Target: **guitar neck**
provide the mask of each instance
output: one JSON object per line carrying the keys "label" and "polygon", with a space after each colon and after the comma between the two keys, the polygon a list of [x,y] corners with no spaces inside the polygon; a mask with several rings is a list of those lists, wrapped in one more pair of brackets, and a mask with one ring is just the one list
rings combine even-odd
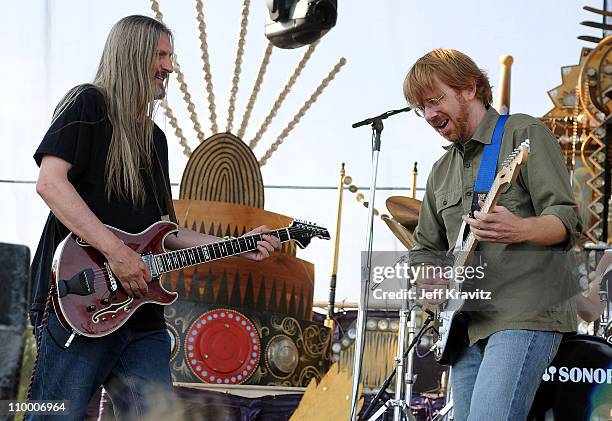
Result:
{"label": "guitar neck", "polygon": [[[462,244],[461,249],[455,259],[454,267],[464,267],[471,257],[473,252],[477,246],[478,242],[473,233],[470,231],[467,237]],[[496,178],[493,183],[491,188],[488,193],[483,206],[480,212],[486,213],[490,213],[490,211],[497,203],[500,193],[501,195],[500,186],[500,182],[498,178]]]}
{"label": "guitar neck", "polygon": [[[226,240],[159,254],[153,257],[159,275],[215,260],[237,255],[247,252],[257,250],[257,241],[262,241],[262,234],[254,234],[232,239]],[[276,237],[282,242],[286,242],[291,240],[291,228],[283,228],[265,234]]]}

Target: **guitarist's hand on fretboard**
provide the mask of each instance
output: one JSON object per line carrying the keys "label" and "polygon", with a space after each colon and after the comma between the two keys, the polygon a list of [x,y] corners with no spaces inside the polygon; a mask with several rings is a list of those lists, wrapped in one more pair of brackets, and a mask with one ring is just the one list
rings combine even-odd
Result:
{"label": "guitarist's hand on fretboard", "polygon": [[[503,206],[494,206],[490,213],[486,213],[478,211],[474,211],[474,218],[465,215],[463,219],[470,227],[471,231],[479,242],[500,243],[511,244],[525,242],[525,228],[524,219],[515,215]],[[481,208],[484,204],[484,201],[478,201]]]}
{"label": "guitarist's hand on fretboard", "polygon": [[252,251],[241,254],[241,256],[254,261],[260,261],[269,257],[274,251],[280,249],[281,245],[279,238],[269,235],[263,234],[271,231],[267,226],[263,225],[263,226],[258,227],[247,233],[244,235],[251,235],[255,234],[262,233],[262,241],[257,241],[257,250]]}

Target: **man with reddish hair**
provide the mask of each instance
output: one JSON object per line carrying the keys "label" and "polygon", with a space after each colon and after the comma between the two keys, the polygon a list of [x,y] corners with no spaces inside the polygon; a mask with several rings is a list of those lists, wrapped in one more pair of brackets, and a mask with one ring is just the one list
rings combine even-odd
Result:
{"label": "man with reddish hair", "polygon": [[[505,158],[526,139],[531,140],[528,164],[521,170],[516,183],[503,192],[496,206],[487,213],[478,211],[484,202],[476,200],[475,184],[486,145],[490,145],[500,116],[492,106],[492,92],[487,76],[466,54],[451,49],[436,49],[421,57],[408,72],[403,86],[406,99],[436,132],[450,142],[443,156],[434,164],[428,179],[417,227],[414,234],[416,245],[411,252],[411,265],[443,266],[443,256],[453,249],[463,223],[467,224],[479,243],[477,252],[486,269],[484,279],[466,281],[465,288],[477,287],[492,292],[492,302],[476,302],[467,307],[469,317],[464,344],[456,352],[457,357],[452,363],[452,385],[455,421],[525,420],[544,371],[556,353],[564,332],[573,332],[577,326],[575,304],[571,298],[576,288],[575,277],[561,264],[553,264],[555,255],[564,257],[580,236],[581,225],[570,187],[568,174],[556,137],[538,120],[525,114],[515,114],[502,121],[497,171]],[[420,271],[424,275],[416,280],[419,297],[423,293],[448,288],[448,279],[434,276],[441,271]],[[428,299],[425,304],[435,306],[446,300]]]}

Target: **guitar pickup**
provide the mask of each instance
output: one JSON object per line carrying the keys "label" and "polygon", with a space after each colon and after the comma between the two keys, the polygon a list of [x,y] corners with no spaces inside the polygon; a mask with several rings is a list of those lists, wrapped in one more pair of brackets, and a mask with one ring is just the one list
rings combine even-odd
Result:
{"label": "guitar pickup", "polygon": [[59,297],[63,297],[69,294],[74,294],[84,296],[89,295],[95,292],[94,279],[94,274],[92,269],[87,269],[73,276],[70,280],[60,280],[57,284]]}

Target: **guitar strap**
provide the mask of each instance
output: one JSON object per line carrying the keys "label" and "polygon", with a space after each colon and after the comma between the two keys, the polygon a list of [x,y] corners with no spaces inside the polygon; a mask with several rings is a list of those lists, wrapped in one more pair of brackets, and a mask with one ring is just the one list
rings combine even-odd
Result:
{"label": "guitar strap", "polygon": [[495,178],[497,164],[503,136],[504,127],[509,115],[500,115],[493,132],[491,143],[485,145],[481,160],[478,174],[474,189],[472,204],[472,213],[477,210],[481,210],[478,204],[478,200],[485,200],[486,196],[490,189]]}

